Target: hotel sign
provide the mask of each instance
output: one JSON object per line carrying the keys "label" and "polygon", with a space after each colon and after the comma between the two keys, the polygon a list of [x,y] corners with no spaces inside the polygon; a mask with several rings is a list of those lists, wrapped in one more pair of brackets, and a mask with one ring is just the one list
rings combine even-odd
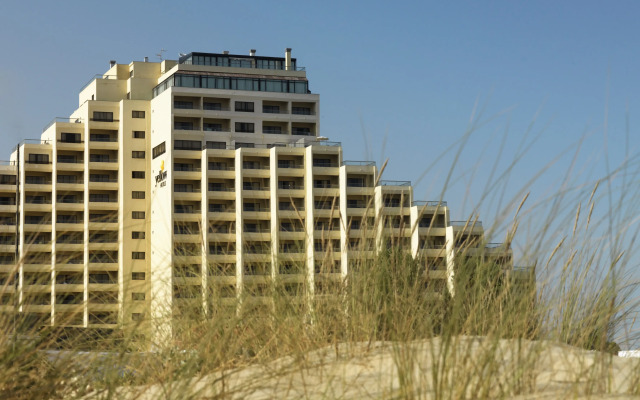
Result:
{"label": "hotel sign", "polygon": [[162,187],[166,186],[166,182],[168,173],[165,169],[164,160],[161,161],[160,169],[159,173],[155,176],[155,182],[157,188],[158,186]]}

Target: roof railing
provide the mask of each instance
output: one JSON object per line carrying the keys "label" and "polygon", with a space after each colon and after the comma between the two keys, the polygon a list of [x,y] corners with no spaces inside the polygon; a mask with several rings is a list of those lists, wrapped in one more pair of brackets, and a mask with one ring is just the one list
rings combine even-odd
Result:
{"label": "roof railing", "polygon": [[464,227],[466,226],[471,228],[472,227],[482,227],[482,221],[478,220],[465,220],[461,221],[450,221],[450,225],[453,226],[459,226]]}
{"label": "roof railing", "polygon": [[444,207],[448,206],[446,201],[430,201],[414,200],[416,201],[412,201],[412,206],[423,206],[434,207],[439,206]]}
{"label": "roof railing", "polygon": [[85,84],[81,87],[80,92],[81,92],[87,87],[94,81],[100,79],[117,79],[117,75],[110,75],[100,74],[96,74]]}
{"label": "roof railing", "polygon": [[43,128],[43,132],[50,128],[53,124],[58,123],[81,123],[83,119],[79,118],[74,118],[60,117],[56,117],[51,121]]}
{"label": "roof railing", "polygon": [[388,180],[380,180],[379,183],[380,186],[411,186],[411,181]]}
{"label": "roof railing", "polygon": [[342,163],[343,166],[374,166],[376,165],[375,161],[357,161],[347,160],[343,160]]}

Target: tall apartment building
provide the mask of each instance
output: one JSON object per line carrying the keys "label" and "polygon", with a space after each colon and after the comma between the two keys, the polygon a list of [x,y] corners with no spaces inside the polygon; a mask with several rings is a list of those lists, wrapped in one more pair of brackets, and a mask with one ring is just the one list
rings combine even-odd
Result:
{"label": "tall apartment building", "polygon": [[277,279],[286,283],[285,289],[293,294],[306,290],[307,298],[327,294],[342,283],[353,262],[363,262],[391,244],[405,248],[424,265],[426,275],[443,289],[453,291],[456,254],[463,246],[466,254],[492,258],[509,269],[512,265],[510,246],[486,245],[481,221],[451,222],[446,202],[414,200],[410,182],[381,180],[374,162],[343,160],[341,144],[319,136],[319,96],[310,91],[306,73],[287,48],[284,57],[222,54],[190,53],[177,61],[116,63],[81,89],[78,108],[67,118],[52,121],[37,140],[25,140],[17,146],[8,163],[0,167],[0,280],[2,284],[2,310],[30,313],[46,324],[110,328],[142,320],[145,327],[171,334],[171,324],[166,323],[190,305],[207,314],[217,307],[235,307],[237,297],[247,304],[268,302],[269,284]]}

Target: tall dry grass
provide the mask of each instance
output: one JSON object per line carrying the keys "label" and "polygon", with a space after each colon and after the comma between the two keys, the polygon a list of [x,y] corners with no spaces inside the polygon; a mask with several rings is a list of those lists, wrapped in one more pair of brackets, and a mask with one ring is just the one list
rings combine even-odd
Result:
{"label": "tall dry grass", "polygon": [[[120,332],[45,329],[22,314],[0,314],[0,397],[8,399],[54,398],[176,398],[239,398],[269,390],[275,382],[295,376],[277,392],[331,398],[344,397],[337,388],[350,385],[348,375],[326,375],[326,381],[314,374],[337,360],[345,362],[387,346],[397,382],[392,385],[380,369],[380,379],[371,381],[369,389],[385,398],[406,399],[510,398],[514,396],[536,394],[540,369],[546,368],[548,343],[560,343],[596,351],[593,363],[570,382],[568,396],[613,393],[610,353],[619,345],[633,346],[639,337],[630,321],[637,309],[638,297],[633,275],[637,230],[632,223],[638,212],[633,196],[638,171],[631,160],[625,160],[619,168],[589,185],[564,183],[554,195],[529,206],[524,184],[519,196],[506,204],[502,226],[509,244],[525,225],[537,221],[535,230],[529,230],[517,253],[531,269],[506,271],[472,246],[458,250],[453,284],[456,295],[452,297],[441,279],[430,279],[421,260],[415,260],[400,246],[392,245],[372,259],[352,263],[346,280],[312,296],[308,283],[292,290],[284,276],[275,275],[257,303],[248,292],[231,299],[214,290],[206,294],[208,311],[203,313],[201,293],[194,294],[194,306],[181,309],[182,316],[171,321],[175,335],[169,342],[153,343],[153,335],[146,334],[147,343],[140,343],[135,327]],[[632,371],[626,393],[637,394],[640,390],[640,367]],[[238,381],[237,373],[260,366],[259,372]],[[510,167],[496,179],[496,185],[511,173]],[[611,185],[621,174],[626,177],[620,186]],[[495,231],[488,231],[483,241],[490,242]],[[2,293],[10,294],[10,282],[5,283]],[[364,230],[376,231],[378,226],[363,226]]]}

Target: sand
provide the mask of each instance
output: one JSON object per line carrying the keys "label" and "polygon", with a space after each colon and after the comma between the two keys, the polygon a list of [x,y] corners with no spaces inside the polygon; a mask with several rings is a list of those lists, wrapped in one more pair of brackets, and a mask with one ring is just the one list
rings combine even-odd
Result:
{"label": "sand", "polygon": [[[402,344],[387,342],[344,344],[332,346],[294,357],[285,357],[271,362],[205,375],[195,379],[187,379],[141,386],[118,388],[111,398],[134,399],[388,399],[411,398],[424,399],[497,398],[532,399],[617,399],[636,398],[635,393],[640,391],[640,360],[584,350],[553,342],[518,340],[491,340],[481,337],[458,337],[448,344],[438,338]],[[95,393],[87,398],[106,398],[108,393]]]}

